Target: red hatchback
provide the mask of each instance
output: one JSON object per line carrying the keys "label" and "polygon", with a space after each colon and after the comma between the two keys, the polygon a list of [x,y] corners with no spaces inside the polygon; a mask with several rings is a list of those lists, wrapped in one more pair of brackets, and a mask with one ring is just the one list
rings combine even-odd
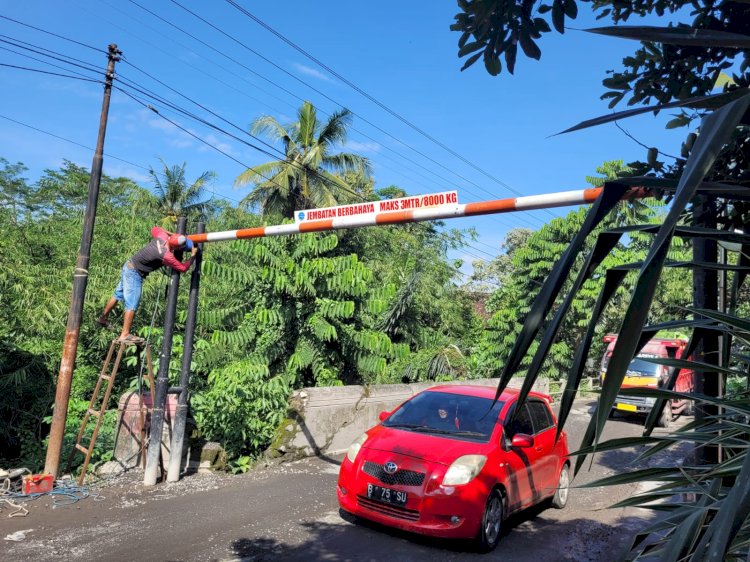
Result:
{"label": "red hatchback", "polygon": [[512,513],[546,500],[560,509],[567,503],[569,483],[569,459],[566,433],[555,443],[557,421],[549,406],[549,397],[532,392],[518,414],[514,416],[518,391],[508,388],[493,406],[495,390],[486,386],[436,386],[416,395],[393,411],[381,413],[382,423],[370,429],[351,445],[340,469],[337,490],[340,508],[354,515],[400,529],[445,538],[475,538],[483,550],[491,550],[497,545],[503,520]]}

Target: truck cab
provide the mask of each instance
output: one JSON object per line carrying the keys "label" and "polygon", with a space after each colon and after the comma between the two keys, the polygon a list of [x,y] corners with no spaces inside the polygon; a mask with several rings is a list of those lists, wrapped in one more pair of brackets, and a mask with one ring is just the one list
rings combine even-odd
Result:
{"label": "truck cab", "polygon": [[[672,368],[643,360],[647,358],[682,358],[687,344],[687,338],[675,337],[677,338],[652,338],[631,362],[622,384],[620,388],[645,387],[657,388],[667,384]],[[647,414],[654,406],[656,399],[652,397],[637,397],[618,394],[613,410],[628,413],[638,413]],[[657,424],[660,427],[668,427],[674,416],[683,413],[689,415],[693,414],[693,402],[685,399],[673,399],[667,403]],[[694,388],[694,378],[692,370],[681,369],[676,380],[673,390],[684,393],[692,393]],[[603,381],[617,338],[613,333],[604,337],[604,341],[608,344],[601,363],[601,377]]]}

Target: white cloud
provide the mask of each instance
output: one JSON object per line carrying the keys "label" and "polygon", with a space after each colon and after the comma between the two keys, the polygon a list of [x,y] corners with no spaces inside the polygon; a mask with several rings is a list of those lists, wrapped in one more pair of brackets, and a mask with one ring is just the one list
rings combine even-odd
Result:
{"label": "white cloud", "polygon": [[[235,156],[236,154],[232,146],[225,142],[220,141],[216,135],[210,133],[204,137],[204,140],[222,151],[228,154]],[[206,152],[214,150],[206,144],[202,144],[199,148],[199,152]]]}
{"label": "white cloud", "polygon": [[[123,163],[116,163],[112,165],[104,165],[104,173],[109,176],[114,178],[121,177],[126,177],[140,184],[149,183],[152,178],[142,171],[134,169],[134,168]],[[105,155],[105,161],[108,159]]]}
{"label": "white cloud", "polygon": [[124,127],[127,132],[140,134],[144,126],[162,133],[165,139],[165,142],[171,146],[182,149],[194,146],[194,140],[190,135],[164,119],[154,114],[150,109],[142,108],[128,115],[128,123]]}
{"label": "white cloud", "polygon": [[299,72],[306,75],[310,76],[323,81],[330,82],[335,82],[329,76],[321,72],[314,68],[310,67],[297,63],[293,63],[293,67]]}
{"label": "white cloud", "polygon": [[381,144],[374,142],[359,142],[351,140],[347,140],[344,146],[347,150],[359,152],[379,152],[381,148]]}

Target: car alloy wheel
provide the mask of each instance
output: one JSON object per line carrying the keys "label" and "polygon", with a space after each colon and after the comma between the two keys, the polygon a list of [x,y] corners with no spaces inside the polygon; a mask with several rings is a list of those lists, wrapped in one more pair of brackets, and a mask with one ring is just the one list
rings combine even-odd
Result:
{"label": "car alloy wheel", "polygon": [[487,552],[493,550],[499,542],[504,514],[503,498],[499,491],[495,488],[489,495],[482,520],[482,525],[478,539],[480,550]]}
{"label": "car alloy wheel", "polygon": [[552,500],[552,506],[556,508],[561,509],[565,507],[568,501],[570,481],[569,467],[565,464],[561,470],[557,488]]}

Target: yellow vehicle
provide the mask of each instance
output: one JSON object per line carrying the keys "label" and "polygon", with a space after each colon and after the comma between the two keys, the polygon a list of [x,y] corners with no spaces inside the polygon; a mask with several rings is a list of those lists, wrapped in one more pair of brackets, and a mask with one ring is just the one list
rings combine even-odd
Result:
{"label": "yellow vehicle", "polygon": [[[656,388],[663,386],[669,377],[672,368],[646,361],[647,358],[681,358],[687,345],[687,338],[655,338],[649,341],[631,362],[621,388],[643,387]],[[652,397],[637,397],[618,394],[613,411],[647,414],[654,406],[656,399]],[[657,424],[660,427],[668,427],[675,415],[682,414],[692,415],[694,410],[692,400],[672,399],[667,403]],[[684,393],[692,393],[694,388],[694,378],[692,370],[681,369],[673,390]],[[603,338],[608,345],[601,362],[601,380],[603,381],[617,338],[615,334],[609,334]]]}

